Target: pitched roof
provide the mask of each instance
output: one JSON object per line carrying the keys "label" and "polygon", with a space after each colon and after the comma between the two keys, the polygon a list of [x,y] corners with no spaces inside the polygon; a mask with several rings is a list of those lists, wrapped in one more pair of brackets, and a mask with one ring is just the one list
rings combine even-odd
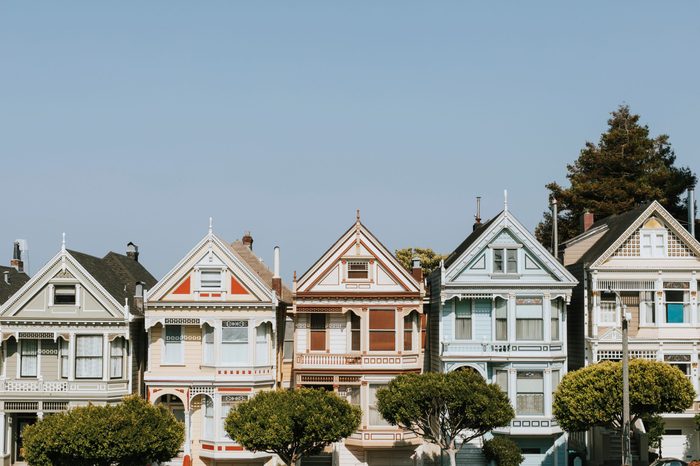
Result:
{"label": "pitched roof", "polygon": [[472,231],[462,243],[451,253],[447,257],[444,262],[445,269],[450,266],[476,241],[501,214],[502,212],[495,216]]}
{"label": "pitched roof", "polygon": [[[6,301],[16,292],[29,280],[29,276],[23,272],[19,272],[13,267],[0,266],[0,305]],[[5,282],[5,272],[8,272],[8,276],[9,284]]]}
{"label": "pitched roof", "polygon": [[[592,263],[602,255],[638,218],[649,206],[648,204],[642,204],[629,211],[619,214],[612,215],[596,222],[590,227],[589,231],[599,228],[608,230],[574,263]],[[569,240],[569,244],[585,234],[585,233]]]}
{"label": "pitched roof", "polygon": [[131,298],[135,295],[135,286],[137,282],[143,282],[146,289],[150,289],[157,281],[145,268],[142,264],[131,258],[114,252],[110,252],[102,258],[97,257],[69,249],[67,252],[113,297],[117,302],[122,303]]}
{"label": "pitched roof", "polygon": [[[272,288],[273,273],[258,256],[254,254],[250,248],[243,244],[242,240],[237,240],[232,243],[226,243],[235,255],[236,255],[254,271],[266,285]],[[290,304],[292,300],[292,292],[282,281],[282,293],[281,300]]]}

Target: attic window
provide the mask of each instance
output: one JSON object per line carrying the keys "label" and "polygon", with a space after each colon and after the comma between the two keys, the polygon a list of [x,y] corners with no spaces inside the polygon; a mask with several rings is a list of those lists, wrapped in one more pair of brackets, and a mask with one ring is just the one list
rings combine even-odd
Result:
{"label": "attic window", "polygon": [[222,274],[220,270],[200,270],[200,284],[202,289],[212,290],[212,289],[216,290],[221,289],[222,281]]}
{"label": "attic window", "polygon": [[54,288],[54,297],[53,301],[55,305],[76,305],[76,289],[75,285],[55,285]]}
{"label": "attic window", "polygon": [[518,269],[517,259],[518,253],[517,249],[506,248],[504,249],[499,248],[493,250],[493,273],[502,273],[513,274],[517,273]]}
{"label": "attic window", "polygon": [[348,279],[369,279],[369,261],[348,261],[348,269],[347,273]]}

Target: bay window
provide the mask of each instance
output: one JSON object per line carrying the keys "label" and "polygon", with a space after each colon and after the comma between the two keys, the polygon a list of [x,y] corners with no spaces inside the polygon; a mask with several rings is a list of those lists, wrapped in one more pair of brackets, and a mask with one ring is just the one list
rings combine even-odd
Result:
{"label": "bay window", "polygon": [[247,364],[249,360],[248,351],[248,321],[243,320],[241,321],[222,321],[222,336],[221,355],[222,363],[227,364]]}
{"label": "bay window", "polygon": [[544,383],[542,371],[518,371],[516,382],[516,411],[518,415],[544,415]]}
{"label": "bay window", "polygon": [[214,364],[214,328],[208,324],[204,323],[202,329],[203,335],[202,362],[209,365]]}
{"label": "bay window", "polygon": [[312,314],[309,316],[310,322],[310,351],[326,351],[326,324],[327,314]]}
{"label": "bay window", "polygon": [[457,299],[455,302],[455,340],[472,340],[472,300],[466,299],[467,300]]}
{"label": "bay window", "polygon": [[542,298],[516,298],[516,339],[520,341],[543,341],[543,317]]}
{"label": "bay window", "polygon": [[415,318],[416,313],[412,313],[404,317],[403,322],[403,338],[404,342],[403,349],[405,351],[412,351],[413,347],[413,330]]}
{"label": "bay window", "polygon": [[369,426],[390,426],[389,422],[384,419],[381,414],[377,408],[377,399],[376,395],[378,390],[387,386],[384,384],[369,384],[369,398],[368,402],[369,414]]}
{"label": "bay window", "polygon": [[351,351],[361,351],[361,317],[350,311],[351,342]]}
{"label": "bay window", "polygon": [[124,356],[124,341],[122,338],[118,338],[110,343],[110,378],[123,378]]}
{"label": "bay window", "polygon": [[204,418],[203,427],[203,438],[209,440],[213,440],[215,435],[214,428],[215,430],[214,417],[214,403],[212,399],[208,396],[203,396],[203,414]]}
{"label": "bay window", "polygon": [[507,369],[502,370],[498,369],[495,372],[495,378],[494,382],[499,386],[504,393],[508,394],[508,389],[509,373]]}
{"label": "bay window", "polygon": [[76,378],[88,378],[93,379],[102,378],[103,344],[103,336],[99,335],[78,335],[76,338],[76,361],[75,374]]}
{"label": "bay window", "polygon": [[22,339],[20,342],[20,377],[37,377],[38,363],[38,340],[32,339]]}
{"label": "bay window", "polygon": [[496,340],[501,341],[506,341],[508,338],[508,304],[507,300],[497,297],[494,302],[495,308],[495,334]]}
{"label": "bay window", "polygon": [[395,313],[395,309],[371,309],[369,312],[369,347],[370,351],[395,351],[395,334],[396,330]]}
{"label": "bay window", "polygon": [[164,347],[163,364],[183,364],[184,360],[184,350],[183,327],[180,325],[165,325],[165,332]]}
{"label": "bay window", "polygon": [[560,299],[556,299],[551,302],[551,341],[560,341],[560,324],[563,307],[563,301]]}
{"label": "bay window", "polygon": [[68,378],[69,374],[69,340],[61,339],[59,343],[59,349],[60,371],[60,378]]}
{"label": "bay window", "polygon": [[644,319],[644,324],[656,324],[656,305],[654,293],[653,291],[644,291],[640,293],[640,311]]}
{"label": "bay window", "polygon": [[265,365],[269,363],[268,331],[268,324],[264,323],[256,327],[256,350],[255,357],[257,365]]}
{"label": "bay window", "polygon": [[[225,421],[228,415],[232,409],[236,409],[237,406],[249,399],[247,395],[223,395],[221,398],[221,414],[220,421],[219,425],[223,427],[225,425]],[[221,428],[220,431],[222,433],[221,437],[228,439],[230,439],[230,437],[224,428]]]}

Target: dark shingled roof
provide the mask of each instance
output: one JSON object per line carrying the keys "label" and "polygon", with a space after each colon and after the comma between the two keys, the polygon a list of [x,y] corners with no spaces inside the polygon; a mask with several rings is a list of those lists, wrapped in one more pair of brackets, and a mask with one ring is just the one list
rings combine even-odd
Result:
{"label": "dark shingled roof", "polygon": [[574,263],[593,263],[628,229],[649,206],[648,204],[643,204],[633,209],[623,213],[609,216],[596,222],[590,227],[589,231],[602,226],[607,226],[607,231]]}
{"label": "dark shingled roof", "polygon": [[98,281],[103,288],[121,304],[128,298],[130,306],[135,293],[135,286],[137,282],[144,282],[144,289],[150,289],[158,282],[140,263],[133,259],[124,255],[110,252],[104,257],[100,258],[73,250],[67,251],[76,261],[80,263],[93,278]]}
{"label": "dark shingled roof", "polygon": [[[230,249],[244,261],[262,280],[266,285],[272,288],[272,284],[273,272],[253,253],[251,249],[244,245],[241,240],[237,240],[230,244]],[[292,292],[282,281],[282,292],[281,301],[288,303],[292,303]]]}
{"label": "dark shingled roof", "polygon": [[471,232],[463,242],[445,259],[444,264],[446,268],[452,265],[486,230],[501,214],[502,212],[497,215]]}
{"label": "dark shingled roof", "polygon": [[[23,272],[19,272],[13,267],[0,266],[0,306],[4,303],[29,280],[29,276]],[[5,272],[10,272],[7,276],[10,283],[8,285],[5,281]]]}

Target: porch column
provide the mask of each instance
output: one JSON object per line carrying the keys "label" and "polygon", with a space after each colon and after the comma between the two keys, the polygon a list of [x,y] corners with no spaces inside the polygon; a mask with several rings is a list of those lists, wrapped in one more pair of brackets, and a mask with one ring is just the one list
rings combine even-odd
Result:
{"label": "porch column", "polygon": [[544,416],[551,418],[552,416],[552,403],[553,399],[552,392],[552,370],[550,366],[544,370],[543,378],[544,400]]}
{"label": "porch column", "polygon": [[191,454],[191,431],[190,412],[189,405],[185,411],[185,437],[184,454],[189,455]]}
{"label": "porch column", "polygon": [[5,418],[6,416],[4,412],[0,412],[0,455],[4,455],[5,453],[5,447],[6,427],[6,420]]}
{"label": "porch column", "polygon": [[698,303],[697,294],[698,290],[697,281],[697,276],[696,271],[692,271],[691,277],[692,276],[689,287],[689,299],[690,305],[691,321],[695,327],[700,320],[700,316],[698,316]]}

